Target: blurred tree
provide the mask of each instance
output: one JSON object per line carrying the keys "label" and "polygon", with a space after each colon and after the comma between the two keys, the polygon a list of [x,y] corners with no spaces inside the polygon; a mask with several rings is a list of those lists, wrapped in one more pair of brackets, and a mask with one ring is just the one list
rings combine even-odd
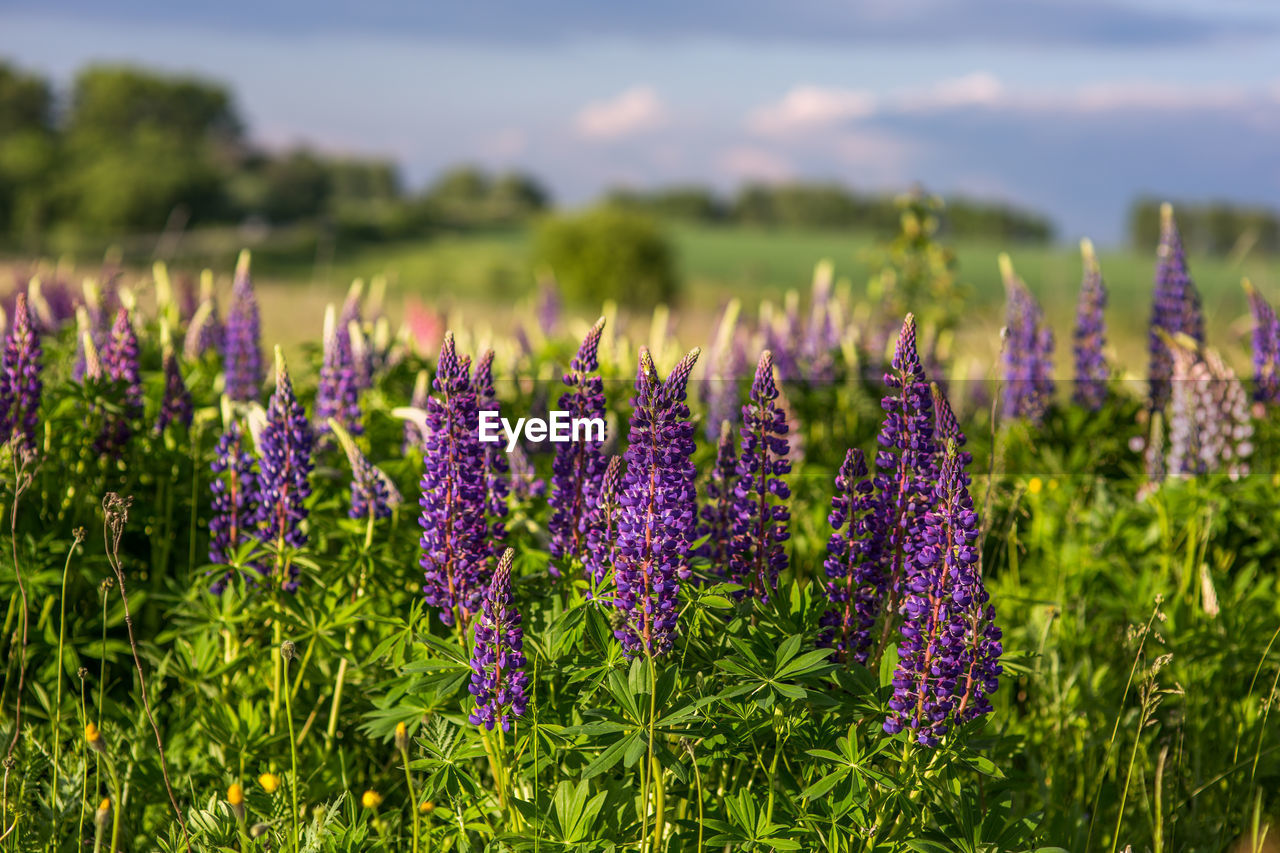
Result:
{"label": "blurred tree", "polygon": [[706,223],[723,221],[727,215],[727,205],[710,188],[696,185],[678,185],[649,191],[640,191],[627,188],[613,188],[604,195],[604,204],[645,212],[661,218],[679,221]]}
{"label": "blurred tree", "polygon": [[57,153],[57,140],[53,131],[53,96],[48,83],[39,77],[22,72],[4,63],[0,63],[0,234],[11,233],[28,238],[42,228],[49,213],[50,195],[48,188]]}
{"label": "blurred tree", "polygon": [[167,76],[128,67],[98,66],[81,71],[74,84],[65,130],[66,167],[63,188],[69,218],[86,230],[96,232],[162,227],[176,208],[183,208],[194,221],[224,214],[222,183],[241,155],[241,126],[228,91],[219,85],[193,78]]}
{"label": "blurred tree", "polygon": [[[1192,251],[1221,254],[1239,250],[1256,250],[1271,253],[1280,252],[1280,212],[1262,207],[1245,205],[1224,201],[1213,201],[1202,203],[1175,203],[1174,208],[1184,244]],[[1129,215],[1129,240],[1134,247],[1149,250],[1158,243],[1160,224],[1159,209],[1161,200],[1143,196],[1132,204]]]}
{"label": "blurred tree", "polygon": [[534,242],[534,260],[540,266],[547,266],[553,271],[566,297],[575,302],[596,305],[607,298],[644,310],[677,298],[678,284],[673,249],[652,218],[636,211],[610,206],[603,206],[578,214],[548,216],[538,224]]}

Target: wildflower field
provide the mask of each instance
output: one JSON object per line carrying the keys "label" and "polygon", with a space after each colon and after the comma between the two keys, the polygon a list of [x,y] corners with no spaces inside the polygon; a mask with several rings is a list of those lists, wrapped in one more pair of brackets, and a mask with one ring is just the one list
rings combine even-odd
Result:
{"label": "wildflower field", "polygon": [[[1150,327],[1142,364],[1116,363],[1104,270],[1084,245],[1076,316],[1046,313],[1009,258],[999,259],[1007,299],[998,355],[975,374],[957,347],[969,310],[952,257],[934,238],[928,205],[911,205],[870,298],[819,264],[810,290],[769,306],[733,301],[699,340],[674,329],[678,307],[645,317],[561,307],[552,286],[514,328],[421,320],[397,334],[374,291],[355,285],[300,354],[263,339],[250,260],[184,287],[163,268],[80,279],[23,277],[7,301],[0,395],[4,524],[1,850],[19,851],[899,851],[1272,851],[1280,794],[1280,721],[1270,716],[1280,678],[1276,405],[1280,403],[1280,324],[1266,294],[1248,283],[1243,339],[1206,340],[1204,312],[1169,209],[1151,269]],[[604,437],[481,442],[481,418],[534,419],[554,410],[605,421]]]}

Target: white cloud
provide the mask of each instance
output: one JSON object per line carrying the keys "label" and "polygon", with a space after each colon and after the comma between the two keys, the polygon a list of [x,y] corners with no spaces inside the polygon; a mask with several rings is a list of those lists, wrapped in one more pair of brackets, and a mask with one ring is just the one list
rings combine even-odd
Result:
{"label": "white cloud", "polygon": [[667,119],[668,111],[666,106],[653,88],[646,86],[637,86],[626,90],[611,98],[586,104],[577,114],[574,124],[578,134],[588,139],[611,140],[626,137],[660,127]]}
{"label": "white cloud", "polygon": [[748,128],[755,132],[766,135],[782,135],[825,127],[872,115],[876,109],[876,97],[868,91],[854,89],[836,89],[802,85],[793,88],[778,102],[757,107],[748,117]]}
{"label": "white cloud", "polygon": [[790,161],[782,155],[760,148],[748,146],[739,146],[728,149],[720,154],[717,165],[721,171],[738,180],[757,180],[769,182],[781,181],[793,176],[795,171]]}
{"label": "white cloud", "polygon": [[960,77],[944,79],[924,89],[907,91],[892,101],[893,106],[908,111],[927,111],[978,106],[998,106],[1006,95],[1006,89],[996,76],[988,72],[978,71]]}

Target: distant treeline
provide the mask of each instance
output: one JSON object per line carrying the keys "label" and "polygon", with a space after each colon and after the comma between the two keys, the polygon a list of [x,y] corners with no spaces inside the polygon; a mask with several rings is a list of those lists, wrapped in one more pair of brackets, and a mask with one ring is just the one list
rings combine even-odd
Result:
{"label": "distant treeline", "polygon": [[[901,212],[892,194],[863,194],[833,182],[795,182],[775,184],[746,184],[730,197],[721,196],[711,189],[699,186],[681,186],[641,192],[627,189],[612,190],[606,197],[613,204],[644,210],[663,217],[707,223],[729,223],[765,227],[808,229],[845,229],[896,233]],[[952,237],[987,237],[1008,242],[1048,242],[1054,238],[1054,224],[1043,215],[1003,203],[955,197],[947,198],[939,231]]]}
{"label": "distant treeline", "polygon": [[306,149],[268,151],[250,144],[229,90],[213,82],[120,66],[92,66],[78,73],[68,93],[58,94],[46,80],[0,63],[0,235],[22,246],[57,231],[91,236],[154,232],[170,227],[250,222],[274,225],[313,221],[371,237],[405,235],[439,224],[492,225],[514,222],[547,205],[547,194],[535,180],[523,174],[492,176],[468,167],[449,172],[421,193],[407,194],[396,163],[385,159],[328,156]]}
{"label": "distant treeline", "polygon": [[[1174,204],[1177,221],[1185,246],[1192,251],[1214,254],[1226,254],[1236,249],[1266,252],[1270,254],[1280,253],[1280,211],[1259,206],[1248,206],[1225,202]],[[1136,247],[1152,247],[1159,243],[1161,199],[1143,198],[1135,202],[1130,212],[1129,233],[1131,243]]]}

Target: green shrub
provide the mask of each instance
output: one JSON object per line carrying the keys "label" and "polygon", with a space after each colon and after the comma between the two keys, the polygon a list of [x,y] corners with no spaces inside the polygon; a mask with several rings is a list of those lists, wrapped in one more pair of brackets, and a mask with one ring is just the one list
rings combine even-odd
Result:
{"label": "green shrub", "polygon": [[555,215],[543,219],[537,227],[533,249],[536,263],[552,268],[567,299],[575,302],[596,304],[607,298],[632,307],[645,308],[672,301],[678,296],[679,284],[672,246],[654,221],[642,213],[606,206],[577,214]]}

